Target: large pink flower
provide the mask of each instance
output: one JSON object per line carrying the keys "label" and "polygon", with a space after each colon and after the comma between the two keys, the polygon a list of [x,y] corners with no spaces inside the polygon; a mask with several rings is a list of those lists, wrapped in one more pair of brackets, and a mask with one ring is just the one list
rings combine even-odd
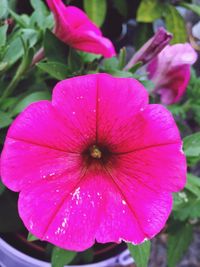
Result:
{"label": "large pink flower", "polygon": [[69,79],[59,82],[54,89],[52,101],[42,101],[32,104],[21,113],[10,128],[8,132],[1,160],[1,172],[3,181],[12,191],[20,191],[19,202],[19,213],[28,230],[41,239],[46,240],[66,249],[81,251],[93,245],[95,241],[102,243],[109,242],[119,242],[123,240],[137,244],[154,236],[163,228],[172,208],[172,192],[181,190],[185,184],[186,168],[185,157],[181,149],[182,144],[178,130],[171,114],[162,105],[148,104],[148,95],[143,86],[136,80],[129,78],[115,78],[106,74],[94,74]]}
{"label": "large pink flower", "polygon": [[190,79],[190,66],[196,62],[197,58],[197,54],[188,42],[184,44],[177,44],[170,46],[165,47],[156,58],[151,61],[147,68],[149,73],[149,76],[155,84],[155,92],[161,95],[161,99],[162,103],[167,104],[171,104],[179,101],[186,89]]}
{"label": "large pink flower", "polygon": [[100,29],[93,23],[90,20],[84,12],[80,9],[76,7],[72,6],[65,6],[61,0],[46,0],[50,9],[51,9],[54,15],[55,19],[55,27],[54,31],[57,37],[74,48],[80,50],[97,54],[101,54],[105,57],[111,57],[115,55],[115,50],[110,40],[102,36]]}

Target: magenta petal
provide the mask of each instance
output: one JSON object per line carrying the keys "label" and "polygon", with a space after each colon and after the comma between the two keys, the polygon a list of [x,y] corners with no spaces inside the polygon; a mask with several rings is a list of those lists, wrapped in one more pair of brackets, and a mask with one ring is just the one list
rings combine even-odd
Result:
{"label": "magenta petal", "polygon": [[[98,108],[97,118],[98,122],[98,126],[97,130],[98,140],[100,143],[105,142],[111,145],[112,149],[116,151],[119,149],[123,149],[121,143],[126,141],[133,134],[132,127],[136,127],[135,123],[134,125],[135,118],[140,110],[145,108],[148,103],[148,95],[146,90],[137,80],[129,78],[118,78],[110,77],[109,75],[101,74],[101,77],[99,74],[98,85],[98,100],[97,104]],[[120,143],[120,146],[116,145]]]}
{"label": "magenta petal", "polygon": [[[32,189],[29,186],[20,193],[19,206],[20,215],[28,229],[34,234],[43,240],[46,240],[54,244],[67,249],[81,251],[88,248],[94,244],[95,240],[102,243],[111,242],[120,242],[125,239],[131,242],[139,243],[143,241],[146,236],[141,229],[136,217],[133,212],[124,203],[123,197],[112,181],[110,181],[108,175],[100,173],[96,174],[89,171],[86,175],[75,179],[74,183],[69,181],[66,185],[64,176],[58,180],[54,180],[47,183],[43,182],[35,185]],[[127,227],[128,220],[130,227]]]}
{"label": "magenta petal", "polygon": [[145,64],[149,62],[161,52],[169,43],[172,38],[173,37],[171,33],[167,32],[163,27],[160,27],[154,35],[154,36],[147,41],[133,56],[126,66],[125,69],[126,70],[130,69],[132,66],[138,62],[143,62],[141,63]]}
{"label": "magenta petal", "polygon": [[[43,146],[63,151],[74,152],[79,152],[83,149],[83,144],[88,142],[88,139],[86,135],[90,135],[91,139],[93,133],[93,138],[95,138],[95,132],[88,128],[85,129],[85,135],[84,137],[80,128],[79,130],[80,124],[74,125],[76,121],[72,118],[77,116],[76,115],[73,110],[70,113],[71,117],[69,115],[63,119],[63,115],[52,106],[51,102],[47,101],[39,101],[39,102],[32,104],[21,113],[17,118],[10,128],[7,136],[12,139],[25,142]],[[94,115],[94,120],[91,116],[90,126],[94,125],[95,128],[96,122]],[[78,140],[82,140],[81,146]],[[84,114],[82,114],[82,115],[84,119]],[[75,97],[73,100],[75,101]],[[74,105],[76,104],[74,101]]]}
{"label": "magenta petal", "polygon": [[156,146],[152,146],[145,148],[137,150],[133,152],[122,154],[117,156],[117,160],[115,165],[116,173],[118,170],[118,177],[121,172],[125,174],[133,180],[147,186],[153,190],[159,192],[164,191],[173,192],[182,190],[185,184],[186,180],[186,162],[185,157],[181,149],[181,145],[177,143],[173,144],[166,144]]}
{"label": "magenta petal", "polygon": [[82,166],[82,162],[79,154],[73,153],[68,153],[65,151],[60,150],[44,146],[26,142],[10,138],[7,138],[1,158],[3,164],[1,167],[1,172],[2,178],[5,184],[11,189],[15,191],[19,191],[28,185],[45,180],[47,181],[56,179],[66,173],[72,172],[72,173]]}
{"label": "magenta petal", "polygon": [[157,57],[151,61],[147,68],[149,73],[149,77],[155,84],[155,92],[161,95],[161,101],[165,104],[171,104],[176,102],[180,100],[184,93],[187,87],[190,77],[190,66],[196,62],[197,58],[197,54],[188,42],[184,44],[178,44],[170,46],[165,47]]}
{"label": "magenta petal", "polygon": [[42,239],[69,250],[81,251],[88,248],[94,244],[95,240],[102,243],[127,241],[136,244],[143,242],[147,238],[151,238],[163,228],[172,208],[172,192],[179,190],[184,186],[186,173],[186,161],[181,149],[182,145],[180,135],[170,112],[160,105],[148,104],[148,96],[144,87],[137,81],[133,79],[115,78],[107,74],[92,74],[73,78],[59,82],[54,89],[52,102],[48,101],[40,101],[31,105],[20,114],[9,129],[1,158],[1,173],[3,182],[11,189],[15,191],[20,191],[19,204],[20,215],[25,225],[30,232]]}
{"label": "magenta petal", "polygon": [[[71,125],[73,130],[80,133],[80,136],[77,136],[77,141],[80,142],[81,138],[84,142],[86,144],[94,142],[96,138],[96,109],[97,87],[97,79],[98,75],[84,75],[81,79],[73,78],[62,81],[57,84],[54,90],[53,95],[52,103],[53,107],[62,117],[66,121],[66,125]],[[71,135],[70,138],[73,138],[74,134]]]}
{"label": "magenta petal", "polygon": [[[143,232],[146,239],[150,239],[158,233],[159,233],[164,226],[168,218],[172,208],[172,197],[171,193],[163,191],[158,192],[158,190],[153,190],[146,185],[132,179],[121,171],[117,173],[112,173],[112,176],[116,183],[119,189],[122,193],[124,197],[123,200],[123,204],[129,208],[134,215]],[[137,244],[138,242],[132,239],[132,242]]]}
{"label": "magenta petal", "polygon": [[100,29],[94,24],[82,10],[76,7],[70,6],[65,6],[61,0],[46,0],[50,8],[54,14],[56,22],[55,30],[55,34],[64,42],[68,44],[77,49],[87,52],[91,52],[97,54],[101,54],[105,57],[110,57],[115,56],[116,52],[110,40],[102,36]]}

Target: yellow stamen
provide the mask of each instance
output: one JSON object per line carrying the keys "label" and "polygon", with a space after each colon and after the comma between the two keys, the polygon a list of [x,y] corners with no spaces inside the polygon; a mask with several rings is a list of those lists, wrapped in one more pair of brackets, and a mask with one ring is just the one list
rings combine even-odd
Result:
{"label": "yellow stamen", "polygon": [[90,149],[90,153],[91,157],[92,157],[96,159],[100,159],[102,157],[102,153],[99,148],[95,145],[93,145]]}

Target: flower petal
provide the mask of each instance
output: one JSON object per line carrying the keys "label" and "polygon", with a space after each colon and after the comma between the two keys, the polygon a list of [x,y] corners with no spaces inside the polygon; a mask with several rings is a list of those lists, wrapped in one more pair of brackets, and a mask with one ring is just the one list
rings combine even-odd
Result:
{"label": "flower petal", "polygon": [[82,136],[81,138],[77,140],[80,144],[82,142],[81,140],[85,139],[86,144],[95,142],[96,138],[96,110],[97,88],[97,75],[84,75],[86,76],[72,78],[59,82],[54,89],[53,94],[52,104],[55,110],[57,110],[59,114],[61,114],[67,125],[71,125],[75,130],[80,132]]}
{"label": "flower petal", "polygon": [[56,26],[54,31],[58,38],[59,38],[64,42],[68,44],[77,49],[84,51],[98,54],[102,54],[105,57],[110,57],[115,56],[116,52],[110,40],[102,36],[101,30],[94,24],[82,10],[76,7],[72,6],[65,6],[61,0],[47,0],[49,7],[54,14],[56,22]]}
{"label": "flower petal", "polygon": [[85,51],[96,54],[101,54],[106,58],[112,57],[115,56],[116,53],[112,43],[109,39],[96,34],[92,31],[83,31],[82,33],[81,29],[79,30],[77,30],[74,35],[73,38],[70,39],[69,42],[73,47],[80,50]]}
{"label": "flower petal", "polygon": [[161,87],[157,89],[157,93],[161,95],[161,99],[162,103],[167,105],[172,104],[178,102],[185,92],[190,79],[190,66],[186,65],[185,66],[179,67],[178,67],[171,72],[169,72],[170,79],[164,86],[166,87]]}
{"label": "flower petal", "polygon": [[177,144],[177,150],[180,151],[182,146],[180,135],[178,129],[174,120],[170,112],[166,108],[161,105],[151,104],[145,108],[140,110],[140,112],[134,117],[129,125],[129,128],[125,129],[121,139],[118,140],[118,147],[115,148],[115,153],[123,153],[132,152],[143,149],[151,147],[172,144]]}
{"label": "flower petal", "polygon": [[[124,203],[120,192],[113,183],[111,178],[104,172],[100,171],[94,171],[89,170],[84,176],[77,178],[75,173],[75,182],[70,182],[66,183],[67,176],[55,181],[42,182],[31,187],[27,187],[20,193],[19,204],[19,209],[20,215],[29,231],[37,236],[42,240],[46,240],[62,248],[79,251],[86,249],[92,246],[96,240],[103,243],[110,242],[120,242],[125,239],[135,243],[139,243],[143,241],[145,237],[132,211]],[[127,221],[130,223],[127,228]]]}
{"label": "flower petal", "polygon": [[[7,136],[13,139],[43,146],[47,146],[47,147],[68,152],[80,152],[83,148],[83,144],[88,142],[86,137],[84,137],[80,129],[75,125],[73,125],[73,116],[76,116],[71,109],[70,112],[71,116],[65,116],[65,119],[62,114],[52,106],[51,102],[47,101],[41,101],[32,104],[21,113],[16,119],[12,125],[9,129]],[[90,128],[86,128],[84,132],[86,134],[91,134]],[[61,99],[60,105],[65,105],[65,101]],[[94,118],[94,125],[95,123],[95,115]],[[91,126],[92,129],[92,123]]]}
{"label": "flower petal", "polygon": [[155,59],[153,59],[147,67],[149,73],[149,77],[155,84],[155,91],[161,95],[161,101],[165,104],[171,104],[180,100],[185,91],[189,81],[190,77],[190,65],[194,64],[197,59],[197,54],[188,42],[184,44],[177,44],[170,46],[165,47]]}
{"label": "flower petal", "polygon": [[165,144],[156,146],[152,146],[134,151],[134,152],[116,155],[116,158],[113,165],[109,167],[115,170],[120,177],[121,172],[128,177],[131,182],[132,178],[135,182],[141,183],[144,187],[146,186],[159,193],[163,191],[172,192],[178,191],[182,190],[185,184],[186,180],[186,171],[187,167],[186,163],[186,159],[181,149],[181,145],[177,143],[177,144]]}
{"label": "flower petal", "polygon": [[[142,184],[123,173],[123,171],[118,172],[114,170],[113,172],[109,171],[119,190],[124,197],[123,201],[124,205],[128,207],[136,217],[139,224],[144,234],[145,238],[149,239],[153,237],[158,233],[159,233],[164,226],[168,218],[172,208],[172,197],[171,193],[166,192],[162,191],[155,191],[143,184]],[[132,242],[137,243],[134,239]]]}
{"label": "flower petal", "polygon": [[[98,130],[97,128],[98,142],[101,143],[106,143],[112,146],[112,148],[116,150],[121,148],[121,141],[127,139],[127,135],[133,135],[133,122],[136,115],[142,109],[146,107],[148,103],[148,95],[146,90],[137,80],[130,78],[115,78],[109,75],[101,74],[98,80],[98,91],[97,112]],[[138,125],[134,125],[135,128]],[[127,147],[122,149],[127,149]]]}
{"label": "flower petal", "polygon": [[78,169],[81,169],[83,165],[81,155],[74,153],[67,153],[67,152],[40,145],[30,143],[22,141],[7,137],[3,152],[1,158],[1,173],[3,181],[11,190],[16,191],[20,191],[25,187],[34,183],[39,182],[43,180],[47,181],[57,179],[65,173],[69,174],[74,172]]}

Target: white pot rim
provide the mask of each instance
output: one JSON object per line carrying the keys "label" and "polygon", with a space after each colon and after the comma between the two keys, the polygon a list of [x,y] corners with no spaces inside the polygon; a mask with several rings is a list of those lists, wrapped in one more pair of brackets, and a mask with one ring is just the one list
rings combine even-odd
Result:
{"label": "white pot rim", "polygon": [[[15,257],[16,260],[23,260],[29,267],[33,266],[44,267],[51,267],[51,264],[45,261],[39,260],[27,255],[22,252],[18,251],[17,249],[13,247],[1,238],[0,239],[0,249],[3,248],[4,255],[8,255],[8,257]],[[128,249],[118,255],[109,259],[96,263],[89,264],[83,265],[70,265],[70,267],[81,267],[79,266],[86,267],[97,267],[116,266],[116,264],[118,264],[122,266],[125,266],[130,264],[134,262],[134,261],[130,255]]]}

